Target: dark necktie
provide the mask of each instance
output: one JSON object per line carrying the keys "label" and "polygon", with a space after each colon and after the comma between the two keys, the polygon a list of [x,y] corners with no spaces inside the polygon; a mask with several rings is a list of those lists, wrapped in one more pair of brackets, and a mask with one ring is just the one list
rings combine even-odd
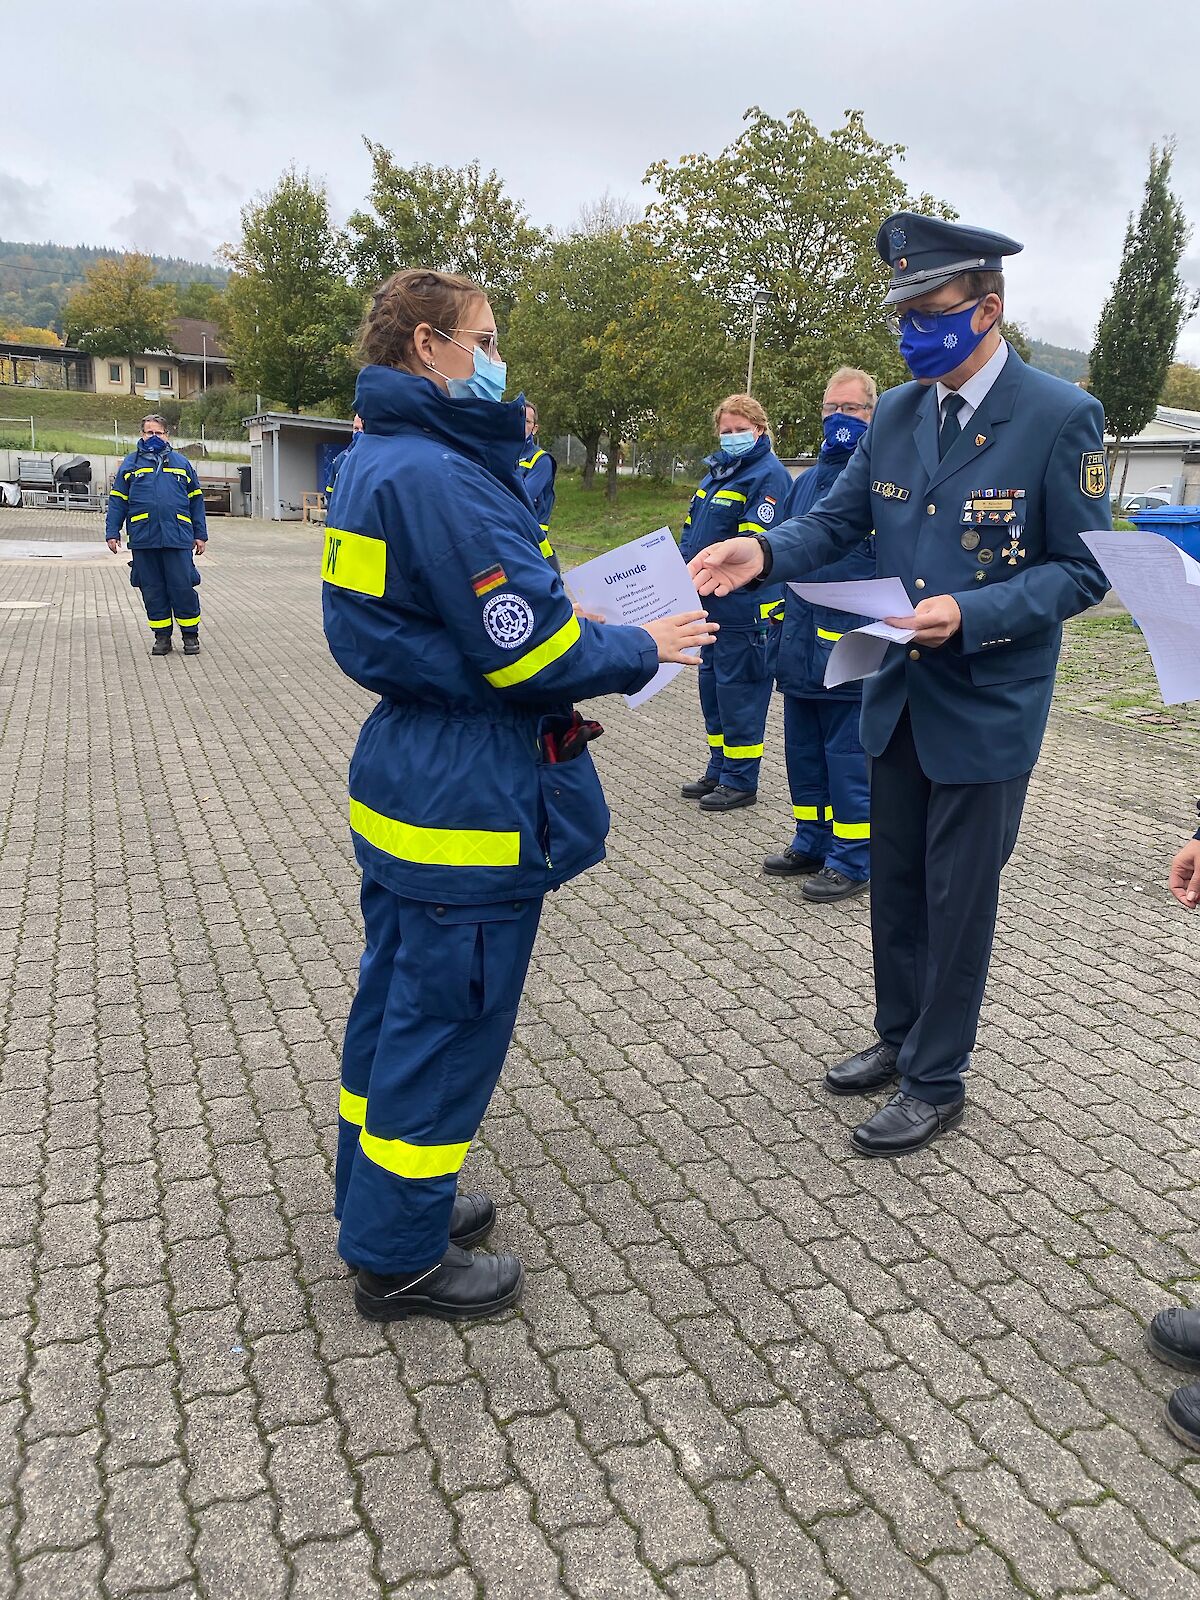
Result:
{"label": "dark necktie", "polygon": [[961,425],[959,421],[959,413],[965,402],[961,395],[950,393],[944,401],[942,408],[942,420],[939,435],[939,457],[943,460],[961,433]]}

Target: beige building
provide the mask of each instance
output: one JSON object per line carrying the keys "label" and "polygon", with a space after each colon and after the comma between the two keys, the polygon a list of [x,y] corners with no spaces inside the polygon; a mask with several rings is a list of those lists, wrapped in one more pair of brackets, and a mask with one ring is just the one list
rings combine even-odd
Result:
{"label": "beige building", "polygon": [[[172,352],[146,352],[133,361],[132,379],[135,392],[149,401],[194,400],[208,389],[232,383],[231,364],[220,343],[219,329],[215,323],[191,318],[178,318],[171,325]],[[98,394],[127,395],[131,392],[130,362],[124,357],[98,357],[93,357],[94,389]]]}

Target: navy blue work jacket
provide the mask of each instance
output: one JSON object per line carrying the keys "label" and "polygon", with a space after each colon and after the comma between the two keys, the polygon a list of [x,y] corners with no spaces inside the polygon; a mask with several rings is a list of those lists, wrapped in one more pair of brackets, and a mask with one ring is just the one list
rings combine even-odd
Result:
{"label": "navy blue work jacket", "polygon": [[469,906],[537,897],[601,859],[610,816],[588,751],[565,763],[544,762],[541,735],[569,716],[573,697],[637,690],[657,671],[657,649],[645,630],[577,619],[559,577],[538,549],[540,530],[528,505],[516,466],[524,429],[524,403],[450,398],[428,378],[373,365],[359,374],[355,404],[365,430],[340,471],[328,509],[322,573],[325,631],[332,653],[348,676],[381,698],[361,730],[350,768],[350,819],[355,850],[362,869],[402,897]]}
{"label": "navy blue work jacket", "polygon": [[[770,438],[764,433],[750,450],[739,456],[730,456],[720,449],[705,459],[708,470],[694,494],[682,527],[681,552],[688,562],[707,546],[741,534],[761,534],[783,515],[783,508],[793,480],[772,449]],[[773,580],[752,594],[743,590],[726,597],[708,596],[702,601],[710,616],[724,628],[765,626],[766,619],[782,598],[780,585]]]}
{"label": "navy blue work jacket", "polygon": [[939,460],[936,386],[911,382],[881,395],[870,427],[829,495],[803,518],[776,525],[769,538],[773,559],[770,582],[805,577],[853,548],[874,528],[877,575],[900,577],[913,604],[932,596],[952,594],[962,611],[962,629],[940,648],[892,645],[880,670],[863,687],[862,742],[869,755],[881,756],[907,702],[919,762],[928,779],[949,784],[1003,781],[1031,770],[1037,758],[1047,721],[1064,620],[1100,600],[1108,588],[1103,572],[1079,537],[1079,532],[1111,526],[1101,405],[1082,390],[1025,364],[1011,348],[1001,373],[944,458]]}
{"label": "navy blue work jacket", "polygon": [[[859,700],[862,692],[862,680],[854,680],[831,690],[824,687],[824,675],[832,647],[842,634],[862,625],[870,619],[809,602],[785,587],[783,618],[775,681],[782,692],[800,697],[819,696],[842,700]],[[817,462],[792,483],[784,514],[787,519],[801,518],[827,495],[853,455],[853,450],[840,449],[829,452],[823,450]],[[876,574],[874,539],[871,534],[842,557],[806,576],[806,582],[837,582],[873,578]]]}
{"label": "navy blue work jacket", "polygon": [[107,508],[105,539],[119,539],[124,525],[130,550],[158,548],[191,548],[195,540],[208,540],[203,494],[195,468],[187,457],[172,448],[160,453],[144,450],[140,445],[122,461],[114,477]]}

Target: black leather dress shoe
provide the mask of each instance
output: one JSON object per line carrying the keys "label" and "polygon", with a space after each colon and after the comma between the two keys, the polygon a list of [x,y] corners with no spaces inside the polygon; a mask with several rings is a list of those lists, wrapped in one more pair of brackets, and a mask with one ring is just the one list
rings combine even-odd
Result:
{"label": "black leather dress shoe", "polygon": [[856,1055],[830,1069],[824,1080],[826,1089],[833,1094],[845,1096],[869,1093],[893,1082],[897,1076],[898,1048],[879,1040]]}
{"label": "black leather dress shoe", "polygon": [[836,902],[856,896],[869,888],[869,880],[854,880],[827,865],[805,881],[801,886],[801,894],[805,899],[820,903]]}
{"label": "black leather dress shoe", "polygon": [[870,1157],[888,1157],[916,1153],[962,1121],[965,1105],[965,1096],[948,1105],[934,1105],[908,1094],[897,1093],[874,1116],[854,1130],[851,1139],[853,1147],[859,1154]]}
{"label": "black leather dress shoe", "polygon": [[789,846],[780,854],[768,856],[763,863],[763,870],[767,875],[784,877],[809,875],[819,871],[823,865],[823,857],[803,855]]}
{"label": "black leather dress shoe", "polygon": [[368,1320],[385,1323],[421,1314],[443,1320],[467,1319],[492,1315],[513,1305],[521,1293],[524,1279],[523,1267],[516,1256],[509,1254],[473,1254],[452,1243],[440,1263],[422,1273],[387,1278],[360,1269],[355,1286],[355,1305],[361,1315]]}
{"label": "black leather dress shoe", "polygon": [[737,790],[723,785],[718,785],[700,800],[699,810],[710,812],[724,812],[756,804],[757,796],[756,791]]}
{"label": "black leather dress shoe", "polygon": [[1156,1313],[1147,1331],[1146,1344],[1152,1354],[1171,1365],[1189,1371],[1200,1371],[1200,1310],[1173,1307]]}
{"label": "black leather dress shoe", "polygon": [[1178,1388],[1169,1399],[1165,1408],[1164,1419],[1169,1430],[1190,1449],[1200,1452],[1200,1383]]}
{"label": "black leather dress shoe", "polygon": [[684,784],[681,788],[681,797],[688,799],[700,799],[712,793],[718,786],[718,780],[703,777],[695,781]]}
{"label": "black leather dress shoe", "polygon": [[496,1208],[494,1202],[484,1194],[456,1194],[453,1206],[450,1225],[450,1243],[464,1249],[470,1249],[482,1242],[492,1230],[496,1220]]}

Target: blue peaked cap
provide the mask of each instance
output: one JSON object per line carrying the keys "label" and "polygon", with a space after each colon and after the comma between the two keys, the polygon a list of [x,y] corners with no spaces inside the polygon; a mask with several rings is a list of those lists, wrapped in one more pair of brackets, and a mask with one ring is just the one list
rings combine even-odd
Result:
{"label": "blue peaked cap", "polygon": [[1000,233],[910,212],[897,212],[881,225],[876,238],[877,250],[892,272],[885,304],[899,303],[931,292],[967,271],[1002,271],[1004,257],[1021,252],[1023,245]]}

